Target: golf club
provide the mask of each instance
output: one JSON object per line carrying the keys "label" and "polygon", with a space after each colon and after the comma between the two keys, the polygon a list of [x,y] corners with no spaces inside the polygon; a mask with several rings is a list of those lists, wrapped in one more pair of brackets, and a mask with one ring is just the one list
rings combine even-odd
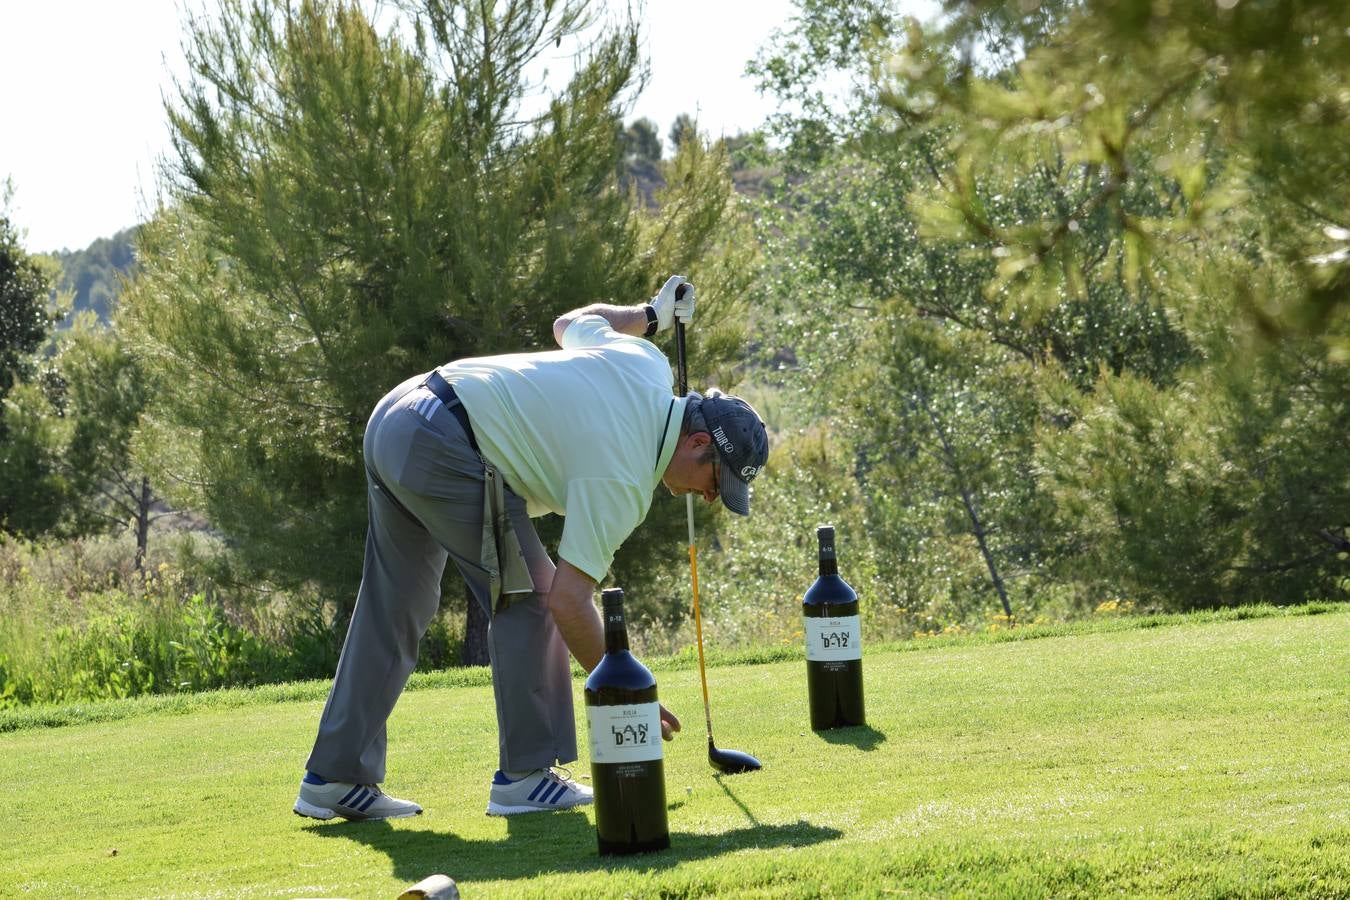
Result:
{"label": "golf club", "polygon": [[[756,758],[740,751],[716,748],[713,736],[704,655],[696,556],[696,538],[694,516],[694,496],[692,492],[686,494],[692,593],[696,630],[699,665],[708,742],[708,759],[714,769],[727,774],[737,774],[760,769],[762,765]],[[684,323],[677,321],[675,325],[676,335],[678,389],[680,397],[688,395],[688,385]],[[677,288],[677,299],[683,295],[684,285]]]}

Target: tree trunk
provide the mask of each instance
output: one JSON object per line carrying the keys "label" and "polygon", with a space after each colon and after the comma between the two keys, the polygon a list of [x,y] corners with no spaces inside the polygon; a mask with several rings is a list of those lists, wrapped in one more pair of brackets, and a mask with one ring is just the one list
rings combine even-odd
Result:
{"label": "tree trunk", "polygon": [[148,547],[148,532],[150,520],[150,508],[152,497],[148,476],[143,476],[140,488],[140,494],[137,503],[135,522],[136,534],[136,549],[134,563],[134,569],[143,579],[145,559]]}
{"label": "tree trunk", "polygon": [[963,504],[972,523],[973,531],[990,575],[992,582],[1010,624],[1013,622],[1013,616],[1003,580],[994,559],[986,538],[986,533],[969,493],[963,483],[960,488]]}
{"label": "tree trunk", "polygon": [[946,463],[956,483],[965,512],[971,523],[972,530],[989,573],[992,585],[1001,603],[1009,623],[1013,623],[1013,616],[1005,586],[987,539],[987,533],[979,514],[954,448],[948,439],[935,412],[928,401],[926,392],[920,387],[917,392],[920,401],[942,446]]}
{"label": "tree trunk", "polygon": [[466,666],[482,666],[490,664],[487,639],[488,624],[489,620],[487,614],[466,584],[465,588],[466,606],[465,633],[461,654],[461,663]]}

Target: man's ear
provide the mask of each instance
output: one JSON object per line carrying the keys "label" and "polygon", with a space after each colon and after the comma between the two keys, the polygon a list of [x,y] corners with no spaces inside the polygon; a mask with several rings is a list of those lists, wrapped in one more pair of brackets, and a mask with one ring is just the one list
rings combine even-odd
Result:
{"label": "man's ear", "polygon": [[689,434],[686,439],[690,447],[695,450],[700,450],[712,441],[711,435],[707,432],[700,431]]}

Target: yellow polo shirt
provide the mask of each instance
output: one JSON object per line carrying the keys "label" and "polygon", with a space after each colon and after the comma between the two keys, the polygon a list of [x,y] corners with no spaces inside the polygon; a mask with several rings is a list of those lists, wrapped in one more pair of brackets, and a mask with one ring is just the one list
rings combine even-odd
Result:
{"label": "yellow polo shirt", "polygon": [[669,361],[657,347],[645,339],[619,334],[601,316],[587,315],[574,320],[564,333],[561,350],[464,359],[444,366],[439,372],[455,389],[469,415],[483,456],[497,467],[508,486],[525,500],[531,517],[553,512],[566,517],[558,555],[599,582],[607,572],[617,549],[647,514],[653,493],[675,450],[686,400],[672,397],[673,377]]}

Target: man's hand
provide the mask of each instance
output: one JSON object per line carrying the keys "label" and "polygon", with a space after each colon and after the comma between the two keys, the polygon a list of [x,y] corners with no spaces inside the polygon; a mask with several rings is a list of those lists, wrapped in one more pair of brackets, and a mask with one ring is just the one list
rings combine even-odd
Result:
{"label": "man's hand", "polygon": [[[695,307],[695,287],[682,276],[673,275],[667,281],[656,296],[652,297],[651,304],[657,315],[657,331],[665,331],[671,327],[676,319],[687,326],[692,320]],[[680,290],[682,284],[684,289]]]}
{"label": "man's hand", "polygon": [[673,740],[674,733],[681,730],[681,724],[679,719],[662,705],[659,704],[659,708],[663,740],[668,741]]}

